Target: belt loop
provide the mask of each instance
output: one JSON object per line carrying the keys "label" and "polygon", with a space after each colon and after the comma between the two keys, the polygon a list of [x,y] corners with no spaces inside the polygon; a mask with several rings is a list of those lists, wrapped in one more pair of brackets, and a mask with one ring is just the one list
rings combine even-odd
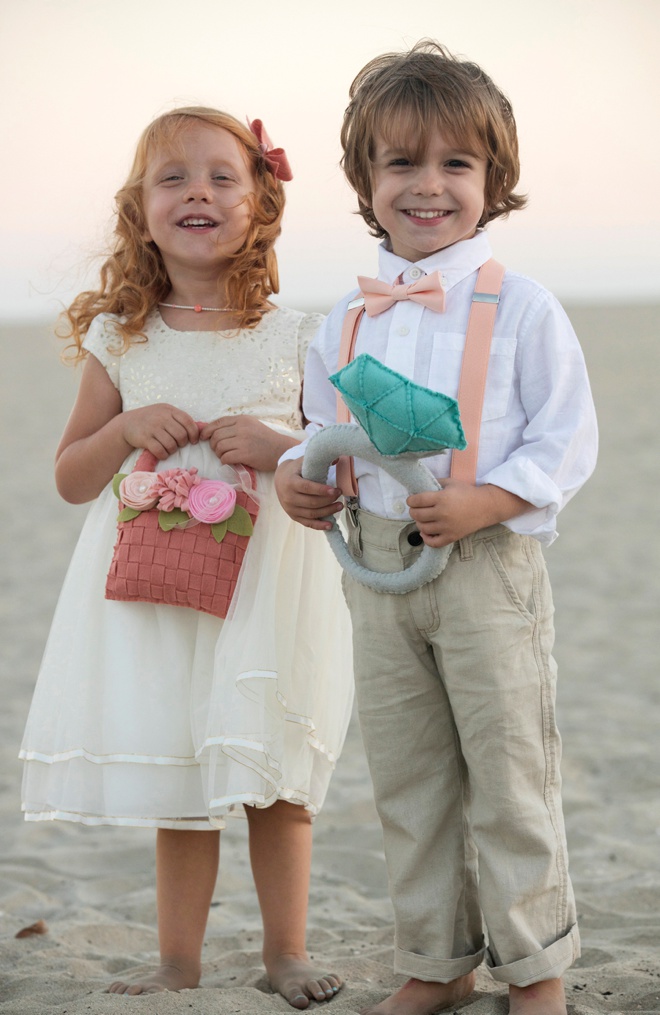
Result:
{"label": "belt loop", "polygon": [[474,556],[472,535],[470,534],[458,541],[459,551],[459,556],[461,561],[472,560]]}

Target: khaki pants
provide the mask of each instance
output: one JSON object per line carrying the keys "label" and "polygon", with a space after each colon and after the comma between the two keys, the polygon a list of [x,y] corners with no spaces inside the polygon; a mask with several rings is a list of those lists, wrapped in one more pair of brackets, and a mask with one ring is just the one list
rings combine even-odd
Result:
{"label": "khaki pants", "polygon": [[[521,986],[562,975],[580,953],[574,900],[568,872],[559,775],[561,744],[555,721],[556,668],[551,652],[554,638],[552,599],[540,544],[498,525],[478,532],[456,544],[444,572],[433,582],[406,595],[378,594],[344,576],[344,590],[353,621],[356,684],[360,721],[383,830],[390,889],[395,911],[395,970],[420,979],[446,982],[473,970],[485,957],[496,980]],[[409,567],[421,551],[407,541],[416,526],[383,519],[360,510],[351,538],[353,554],[370,569],[386,573]],[[489,937],[485,946],[482,917]]]}

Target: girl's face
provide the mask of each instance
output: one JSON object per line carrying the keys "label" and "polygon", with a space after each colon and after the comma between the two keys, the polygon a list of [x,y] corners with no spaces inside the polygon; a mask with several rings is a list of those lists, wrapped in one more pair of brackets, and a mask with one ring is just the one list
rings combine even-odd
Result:
{"label": "girl's face", "polygon": [[201,278],[217,278],[227,266],[229,256],[237,252],[244,242],[251,220],[249,196],[254,190],[254,181],[245,150],[233,134],[222,128],[194,121],[182,131],[177,148],[156,153],[149,161],[143,187],[143,207],[146,225],[145,239],[156,243],[172,282],[180,273],[197,275]]}

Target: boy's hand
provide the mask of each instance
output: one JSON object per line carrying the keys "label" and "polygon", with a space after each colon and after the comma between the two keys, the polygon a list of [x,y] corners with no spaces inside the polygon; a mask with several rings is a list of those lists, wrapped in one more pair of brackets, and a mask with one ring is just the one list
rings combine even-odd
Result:
{"label": "boy's hand", "polygon": [[451,479],[443,479],[441,490],[411,495],[407,500],[411,516],[417,524],[425,544],[435,547],[442,547],[484,528],[520,515],[531,509],[532,505],[506,490],[489,484],[477,487],[467,483]]}
{"label": "boy's hand", "polygon": [[342,510],[343,504],[337,499],[341,492],[336,488],[301,478],[302,459],[283,462],[277,469],[275,475],[275,487],[282,506],[292,519],[308,527],[319,530],[330,530],[331,523],[323,519]]}
{"label": "boy's hand", "polygon": [[190,443],[195,445],[199,439],[199,432],[197,424],[189,414],[169,404],[159,403],[124,412],[121,416],[121,430],[123,438],[130,447],[148,449],[158,460],[164,460],[178,449]]}
{"label": "boy's hand", "polygon": [[300,442],[297,438],[289,437],[279,433],[249,414],[219,418],[206,424],[199,435],[202,440],[208,440],[213,451],[223,464],[231,465],[242,464],[258,471],[271,472],[275,470],[279,457],[290,447]]}

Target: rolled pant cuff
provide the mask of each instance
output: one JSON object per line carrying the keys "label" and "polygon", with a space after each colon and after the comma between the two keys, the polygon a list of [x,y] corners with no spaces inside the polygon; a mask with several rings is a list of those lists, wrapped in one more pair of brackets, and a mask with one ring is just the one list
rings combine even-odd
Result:
{"label": "rolled pant cuff", "polygon": [[395,947],[394,960],[394,971],[423,981],[447,983],[467,974],[477,968],[483,960],[485,953],[485,948],[473,954],[455,959],[444,960],[421,954],[407,952]]}
{"label": "rolled pant cuff", "polygon": [[486,960],[493,978],[498,981],[523,988],[540,981],[558,978],[567,970],[580,955],[580,941],[577,925],[573,925],[567,934],[543,950],[523,959],[508,964],[496,966],[492,964],[487,953]]}

